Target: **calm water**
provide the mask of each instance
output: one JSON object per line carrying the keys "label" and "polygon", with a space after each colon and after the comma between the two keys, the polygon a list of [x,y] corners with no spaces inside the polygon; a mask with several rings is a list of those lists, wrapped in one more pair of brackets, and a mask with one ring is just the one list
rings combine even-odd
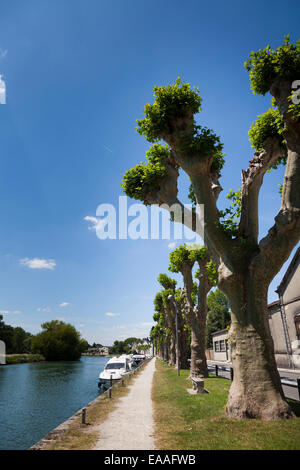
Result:
{"label": "calm water", "polygon": [[4,450],[19,449],[27,449],[89,402],[96,398],[99,394],[98,387],[98,375],[103,369],[109,358],[83,356],[80,361],[10,365],[0,366],[0,449]]}

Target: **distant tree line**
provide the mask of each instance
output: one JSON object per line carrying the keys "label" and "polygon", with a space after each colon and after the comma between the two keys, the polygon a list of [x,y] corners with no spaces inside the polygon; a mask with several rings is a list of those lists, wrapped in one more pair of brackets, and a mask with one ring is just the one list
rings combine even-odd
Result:
{"label": "distant tree line", "polygon": [[0,315],[0,340],[4,341],[6,348],[6,354],[16,354],[31,353],[31,341],[33,336],[31,333],[27,332],[21,327],[14,327],[5,323],[3,320],[3,315]]}
{"label": "distant tree line", "polygon": [[89,345],[87,341],[81,338],[80,334],[73,325],[57,320],[46,322],[41,325],[43,331],[36,335],[26,332],[20,327],[13,327],[4,323],[2,314],[0,316],[0,340],[5,341],[6,351],[7,354],[16,354],[33,353],[42,355],[47,361],[74,360],[79,359],[82,353],[88,349]]}
{"label": "distant tree line", "polygon": [[[144,351],[145,349],[149,349],[150,342],[151,341],[147,338],[141,339],[139,338],[131,337],[124,340],[125,341],[120,341],[116,340],[113,345],[109,349],[109,354],[119,355],[124,354],[136,353]],[[143,347],[146,340],[149,344],[148,346]]]}

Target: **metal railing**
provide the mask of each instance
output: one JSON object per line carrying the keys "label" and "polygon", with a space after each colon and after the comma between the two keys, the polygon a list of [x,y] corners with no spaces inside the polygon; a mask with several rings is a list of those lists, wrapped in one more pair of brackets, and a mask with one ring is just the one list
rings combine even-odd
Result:
{"label": "metal railing", "polygon": [[[286,398],[291,399],[295,401],[300,401],[300,378],[294,379],[289,378],[285,377],[280,377],[283,390],[284,394]],[[218,377],[226,378],[232,381],[233,379],[233,369],[231,366],[227,366],[218,364],[210,365],[208,363],[208,368],[209,372],[214,374]]]}

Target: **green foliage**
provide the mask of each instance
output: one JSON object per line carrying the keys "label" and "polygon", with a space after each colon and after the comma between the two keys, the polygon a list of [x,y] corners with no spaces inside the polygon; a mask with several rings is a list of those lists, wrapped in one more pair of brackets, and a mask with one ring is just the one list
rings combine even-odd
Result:
{"label": "green foliage", "polygon": [[212,339],[211,334],[215,332],[226,328],[230,323],[230,319],[229,302],[226,296],[223,292],[218,289],[214,290],[216,291],[212,291],[208,294],[207,299],[208,310],[206,334],[206,347],[211,349],[212,345]]}
{"label": "green foliage", "polygon": [[147,151],[146,155],[148,162],[143,162],[128,170],[123,177],[121,186],[126,195],[132,198],[144,201],[148,193],[154,190],[158,190],[162,181],[165,178],[167,171],[166,165],[170,155],[171,149],[166,145],[159,144],[155,144]]}
{"label": "green foliage", "polygon": [[173,85],[163,86],[155,86],[153,90],[154,100],[153,104],[146,104],[143,111],[145,118],[137,120],[137,130],[139,134],[144,136],[149,142],[156,142],[160,140],[163,134],[170,134],[172,131],[172,123],[177,120],[199,112],[202,100],[196,87],[192,90],[189,83],[183,82],[179,77]]}
{"label": "green foliage", "polygon": [[[282,135],[284,128],[284,122],[282,117],[278,110],[274,108],[271,108],[263,114],[259,116],[258,120],[252,123],[249,132],[249,139],[251,143],[253,148],[257,151],[262,150],[265,142],[267,138],[275,136],[280,136],[282,140],[282,144],[284,144],[284,140]],[[282,155],[275,164],[273,164],[271,168],[276,169],[279,164],[286,164],[287,158],[287,154],[286,149],[284,145],[282,145]]]}
{"label": "green foliage", "polygon": [[174,294],[174,292],[176,287],[177,281],[171,278],[165,274],[159,274],[158,279],[157,277],[158,282],[162,285],[163,288],[167,290],[168,289],[172,290]]}
{"label": "green foliage", "polygon": [[109,354],[112,355],[116,355],[129,354],[131,353],[131,349],[128,344],[127,345],[125,341],[120,341],[116,340],[113,345],[109,349]]}
{"label": "green foliage", "polygon": [[217,284],[218,276],[215,263],[211,260],[206,264],[206,269],[208,276],[208,278],[212,286],[214,286]]}
{"label": "green foliage", "polygon": [[300,40],[296,41],[295,45],[289,42],[289,36],[284,37],[284,44],[276,49],[271,49],[269,45],[264,49],[254,52],[252,51],[249,55],[249,60],[244,64],[247,71],[250,72],[250,80],[253,93],[265,95],[269,90],[275,78],[279,77],[292,81],[298,79],[300,75]]}
{"label": "green foliage", "polygon": [[162,293],[160,292],[158,292],[155,297],[154,300],[154,308],[156,312],[161,313],[163,310],[163,302]]}
{"label": "green foliage", "polygon": [[130,353],[139,351],[141,348],[148,349],[149,347],[150,346],[145,347],[141,344],[144,342],[139,338],[134,337],[130,337],[122,341],[117,341],[119,340],[114,341],[114,343],[109,349],[109,354],[111,355],[115,355],[130,354]]}
{"label": "green foliage", "polygon": [[218,210],[220,220],[219,225],[227,236],[231,238],[232,237],[237,235],[240,220],[241,212],[241,188],[238,188],[238,190],[234,191],[231,188],[226,197],[231,203],[230,207],[223,210]]}
{"label": "green foliage", "polygon": [[13,327],[7,324],[3,321],[3,317],[4,316],[0,315],[0,340],[4,341],[6,348],[6,354],[16,354],[29,353],[31,350],[31,341],[32,335],[20,327]]}
{"label": "green foliage", "polygon": [[188,262],[192,268],[194,263],[200,260],[207,258],[207,252],[205,247],[197,244],[192,245],[188,245],[184,244],[185,245],[181,245],[170,253],[169,257],[170,261],[170,264],[168,269],[172,272],[177,273],[182,271],[183,263]]}
{"label": "green foliage", "polygon": [[182,132],[181,134],[180,145],[177,149],[183,153],[187,153],[191,156],[196,154],[207,155],[213,157],[213,161],[211,169],[212,172],[220,172],[224,165],[225,161],[223,151],[223,145],[220,140],[220,139],[212,130],[193,123],[191,125],[191,132],[187,134],[188,133]]}
{"label": "green foliage", "polygon": [[86,348],[87,342],[80,338],[80,333],[71,325],[58,320],[54,320],[52,321],[43,323],[42,326],[43,331],[32,338],[31,346],[33,352],[41,354],[49,361],[59,361],[63,360],[68,361],[80,359],[81,354]]}

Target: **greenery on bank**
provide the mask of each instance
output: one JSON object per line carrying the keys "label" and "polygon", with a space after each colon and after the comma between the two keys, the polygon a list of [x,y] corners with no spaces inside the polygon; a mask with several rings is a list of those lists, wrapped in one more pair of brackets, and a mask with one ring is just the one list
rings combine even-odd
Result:
{"label": "greenery on bank", "polygon": [[80,334],[73,325],[57,320],[53,320],[53,321],[42,323],[42,332],[33,337],[31,344],[32,351],[38,354],[42,354],[47,361],[58,361],[63,360],[67,361],[78,360],[83,352],[88,348],[87,340],[81,339]]}
{"label": "greenery on bank", "polygon": [[45,361],[45,359],[42,355],[38,354],[8,354],[10,355],[6,355],[6,364],[13,364],[28,363],[32,363]]}
{"label": "greenery on bank", "polygon": [[33,335],[20,327],[14,327],[5,323],[3,320],[3,315],[0,315],[0,340],[4,341],[6,348],[6,354],[19,354],[30,353],[31,349],[31,342]]}
{"label": "greenery on bank", "polygon": [[[109,354],[112,355],[118,355],[136,353],[140,353],[145,351],[149,349],[150,345],[150,341],[146,338],[142,339],[134,337],[130,337],[122,341],[120,341],[116,340],[113,345],[109,349]],[[147,341],[147,344],[143,344],[146,343]]]}
{"label": "greenery on bank", "polygon": [[[162,450],[221,450],[293,450],[300,449],[300,419],[296,418],[288,420],[262,421],[257,419],[247,420],[237,420],[226,418],[225,410],[229,388],[231,384],[229,380],[213,376],[205,380],[205,388],[211,393],[205,394],[190,395],[187,391],[191,387],[191,381],[187,380],[189,373],[188,369],[181,371],[178,378],[176,370],[157,359],[153,383],[152,395],[154,407],[155,433],[157,438],[156,447]],[[290,403],[298,417],[300,416],[300,404]]]}

